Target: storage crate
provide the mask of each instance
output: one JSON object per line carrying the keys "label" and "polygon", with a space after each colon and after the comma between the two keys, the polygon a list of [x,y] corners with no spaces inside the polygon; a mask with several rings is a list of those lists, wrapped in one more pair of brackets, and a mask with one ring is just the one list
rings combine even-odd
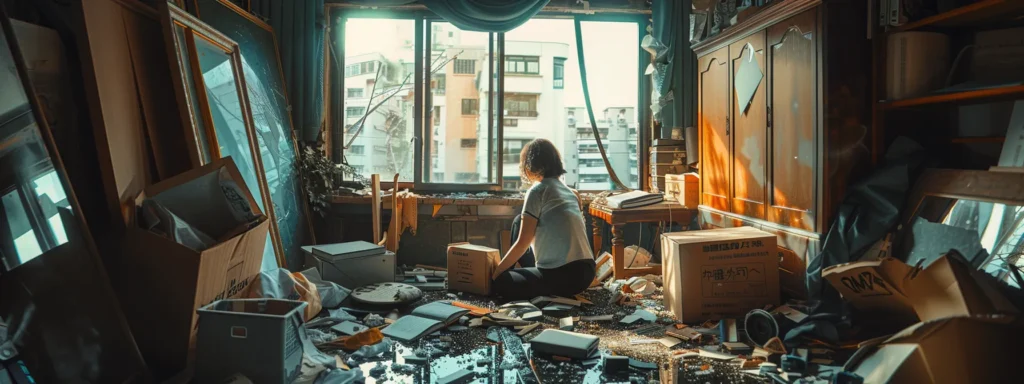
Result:
{"label": "storage crate", "polygon": [[300,373],[304,345],[307,341],[307,336],[303,328],[303,315],[307,302],[273,299],[231,299],[218,301],[199,309],[196,371],[199,382],[220,382],[234,374],[241,373],[256,383],[292,383]]}

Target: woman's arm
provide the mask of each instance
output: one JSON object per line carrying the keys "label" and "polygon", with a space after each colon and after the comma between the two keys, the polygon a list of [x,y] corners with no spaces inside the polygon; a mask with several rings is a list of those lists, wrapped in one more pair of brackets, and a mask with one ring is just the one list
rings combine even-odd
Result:
{"label": "woman's arm", "polygon": [[509,250],[495,269],[491,279],[497,278],[500,274],[514,266],[523,255],[533,242],[537,225],[537,219],[529,215],[523,215],[521,221],[521,227],[517,238]]}

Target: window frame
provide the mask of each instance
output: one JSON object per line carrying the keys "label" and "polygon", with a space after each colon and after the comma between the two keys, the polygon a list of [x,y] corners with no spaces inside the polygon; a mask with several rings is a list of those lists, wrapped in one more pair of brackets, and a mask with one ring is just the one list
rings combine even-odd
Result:
{"label": "window frame", "polygon": [[[339,130],[341,136],[334,134],[333,126],[344,126],[345,74],[346,63],[344,49],[346,20],[358,18],[384,18],[413,20],[415,33],[413,42],[415,59],[413,120],[414,138],[414,182],[400,181],[397,187],[427,192],[460,192],[503,191],[503,155],[488,156],[487,177],[480,173],[480,178],[493,181],[475,184],[429,182],[434,169],[426,169],[431,153],[430,144],[434,126],[429,118],[433,107],[428,97],[430,93],[430,74],[423,68],[430,56],[432,22],[447,22],[421,5],[413,5],[371,8],[355,5],[334,3],[324,5],[329,18],[328,37],[325,41],[325,50],[332,47],[332,39],[341,42],[335,52],[325,51],[325,89],[327,108],[326,119],[332,125],[327,146],[332,146],[337,139],[344,143],[344,129]],[[634,46],[639,60],[636,74],[638,85],[636,112],[638,130],[636,147],[639,179],[637,189],[648,190],[649,186],[648,152],[653,129],[649,108],[650,83],[644,80],[644,70],[650,62],[650,56],[639,47],[651,12],[604,12],[588,15],[542,10],[533,18],[548,19],[577,19],[583,22],[625,22],[635,24],[638,32],[638,40]],[[494,134],[487,140],[488,152],[493,154],[504,145],[504,116],[496,116],[495,111],[504,111],[505,51],[504,33],[492,33],[488,45],[489,58],[487,64],[489,96],[488,125]],[[383,188],[394,188],[393,182],[383,180],[391,177],[382,177]],[[328,151],[344,156],[344,147]],[[564,64],[563,60],[563,85],[560,89],[564,89]],[[590,118],[577,115],[577,120]]]}

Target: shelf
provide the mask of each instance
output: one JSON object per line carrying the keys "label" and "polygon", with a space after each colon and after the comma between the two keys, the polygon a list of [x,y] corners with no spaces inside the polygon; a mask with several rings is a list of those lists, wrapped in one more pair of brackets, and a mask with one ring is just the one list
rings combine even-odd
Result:
{"label": "shelf", "polygon": [[1018,0],[984,0],[951,10],[943,13],[909,23],[890,29],[888,33],[902,32],[927,28],[942,28],[990,25],[997,23],[1024,19],[1024,1]]}
{"label": "shelf", "polygon": [[1016,85],[1003,87],[964,91],[960,92],[930,95],[913,98],[891,101],[880,101],[878,106],[882,109],[894,109],[918,106],[922,106],[955,103],[969,104],[1020,98],[1024,98],[1024,85]]}

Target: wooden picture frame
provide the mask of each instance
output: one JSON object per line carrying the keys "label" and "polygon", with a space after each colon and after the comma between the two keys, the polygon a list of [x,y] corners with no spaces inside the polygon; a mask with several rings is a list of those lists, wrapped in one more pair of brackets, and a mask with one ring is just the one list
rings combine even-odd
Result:
{"label": "wooden picture frame", "polygon": [[276,35],[272,27],[229,0],[189,0],[190,10],[198,19],[216,29],[241,46],[242,68],[247,90],[245,97],[252,110],[259,112],[252,115],[254,128],[257,133],[257,145],[263,155],[262,167],[266,173],[277,215],[273,224],[279,231],[287,263],[282,265],[296,269],[302,266],[304,257],[300,247],[309,243],[317,244],[301,174],[297,170],[301,159],[299,149],[293,135],[293,126],[287,92],[287,88]]}
{"label": "wooden picture frame", "polygon": [[[247,84],[243,79],[240,49],[237,43],[179,8],[164,3],[160,5],[161,24],[172,75],[180,78],[173,84],[183,125],[187,148],[194,167],[205,165],[213,159],[231,156],[245,179],[248,187],[271,222],[270,232],[271,249],[264,252],[272,252],[278,266],[286,267],[285,253],[276,219],[275,207],[265,175],[262,158],[247,97]],[[244,131],[244,138],[236,137],[239,127]],[[229,125],[228,117],[237,121]],[[204,64],[201,57],[212,63]],[[213,80],[207,81],[208,72]],[[211,88],[212,81],[219,81]]]}
{"label": "wooden picture frame", "polygon": [[[0,149],[0,170],[5,174],[0,189],[20,196],[4,195],[3,201],[21,201],[0,217],[0,240],[32,235],[38,243],[35,247],[15,243],[3,248],[13,248],[20,263],[16,266],[9,262],[0,272],[0,317],[7,326],[7,335],[14,335],[15,356],[3,356],[5,365],[20,360],[35,382],[129,382],[144,381],[147,374],[145,365],[126,323],[74,191],[33,85],[12,25],[4,6],[0,3],[0,66],[0,75]],[[27,218],[20,224],[28,226],[23,235],[11,231],[10,215],[16,209]],[[49,178],[45,186],[39,182],[42,177]]]}

